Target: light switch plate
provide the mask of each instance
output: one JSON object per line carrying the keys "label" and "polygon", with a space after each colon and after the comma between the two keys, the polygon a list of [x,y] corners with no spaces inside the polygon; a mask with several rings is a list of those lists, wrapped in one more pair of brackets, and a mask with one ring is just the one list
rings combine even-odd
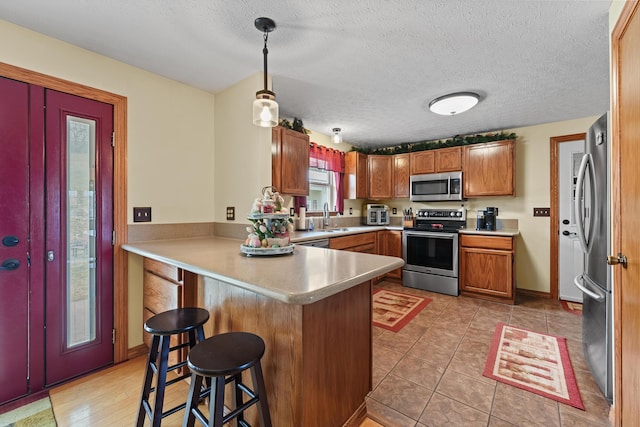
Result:
{"label": "light switch plate", "polygon": [[533,216],[536,217],[549,217],[550,215],[550,208],[538,208],[534,207],[533,210]]}
{"label": "light switch plate", "polygon": [[136,222],[151,222],[152,218],[151,217],[151,207],[134,207],[133,210],[133,221]]}

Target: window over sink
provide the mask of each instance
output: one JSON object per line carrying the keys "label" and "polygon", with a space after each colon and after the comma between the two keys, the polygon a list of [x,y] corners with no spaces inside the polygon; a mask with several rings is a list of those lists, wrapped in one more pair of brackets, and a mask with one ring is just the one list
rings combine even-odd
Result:
{"label": "window over sink", "polygon": [[331,211],[336,211],[337,205],[336,194],[337,196],[337,190],[335,184],[335,174],[331,171],[310,167],[309,170],[309,195],[307,198],[307,211],[311,212],[318,211],[323,211],[324,203],[328,203],[329,209]]}

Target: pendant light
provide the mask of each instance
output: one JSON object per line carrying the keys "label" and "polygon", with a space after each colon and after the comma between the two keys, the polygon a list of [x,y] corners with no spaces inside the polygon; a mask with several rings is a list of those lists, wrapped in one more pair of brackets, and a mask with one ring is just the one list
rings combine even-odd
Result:
{"label": "pendant light", "polygon": [[279,114],[277,102],[275,100],[275,93],[267,89],[267,59],[268,51],[267,46],[268,34],[276,29],[276,24],[272,19],[264,17],[255,18],[255,27],[264,34],[264,46],[263,50],[264,64],[264,89],[256,92],[256,99],[253,103],[253,124],[262,127],[274,127],[278,125]]}
{"label": "pendant light", "polygon": [[429,104],[429,109],[433,112],[442,115],[455,115],[467,111],[476,105],[479,100],[479,95],[472,92],[458,92],[439,97],[433,100]]}
{"label": "pendant light", "polygon": [[331,139],[334,144],[338,144],[342,142],[341,129],[342,128],[333,128],[332,131],[332,135]]}

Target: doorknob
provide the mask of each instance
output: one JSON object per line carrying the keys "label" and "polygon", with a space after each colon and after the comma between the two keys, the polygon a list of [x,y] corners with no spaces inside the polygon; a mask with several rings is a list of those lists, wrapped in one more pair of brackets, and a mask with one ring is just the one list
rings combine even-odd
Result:
{"label": "doorknob", "polygon": [[627,266],[627,257],[621,253],[616,254],[618,255],[611,255],[607,257],[607,264],[610,265],[614,265],[621,264],[625,269]]}
{"label": "doorknob", "polygon": [[0,270],[13,270],[17,269],[20,265],[19,259],[11,258],[3,261],[1,267],[0,265]]}
{"label": "doorknob", "polygon": [[570,232],[566,230],[561,233],[565,236],[577,235],[578,234],[574,232]]}
{"label": "doorknob", "polygon": [[11,247],[15,246],[19,243],[19,239],[15,236],[10,235],[3,237],[2,242],[3,245],[7,247]]}

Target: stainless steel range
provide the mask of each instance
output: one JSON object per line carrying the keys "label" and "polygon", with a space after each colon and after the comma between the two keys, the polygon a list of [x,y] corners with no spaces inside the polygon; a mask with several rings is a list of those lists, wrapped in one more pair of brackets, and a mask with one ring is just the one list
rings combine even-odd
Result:
{"label": "stainless steel range", "polygon": [[403,237],[403,256],[405,263],[403,270],[403,286],[421,289],[455,296],[459,295],[458,278],[458,230],[466,226],[466,208],[459,209],[422,209],[417,212],[413,228],[404,228]]}

